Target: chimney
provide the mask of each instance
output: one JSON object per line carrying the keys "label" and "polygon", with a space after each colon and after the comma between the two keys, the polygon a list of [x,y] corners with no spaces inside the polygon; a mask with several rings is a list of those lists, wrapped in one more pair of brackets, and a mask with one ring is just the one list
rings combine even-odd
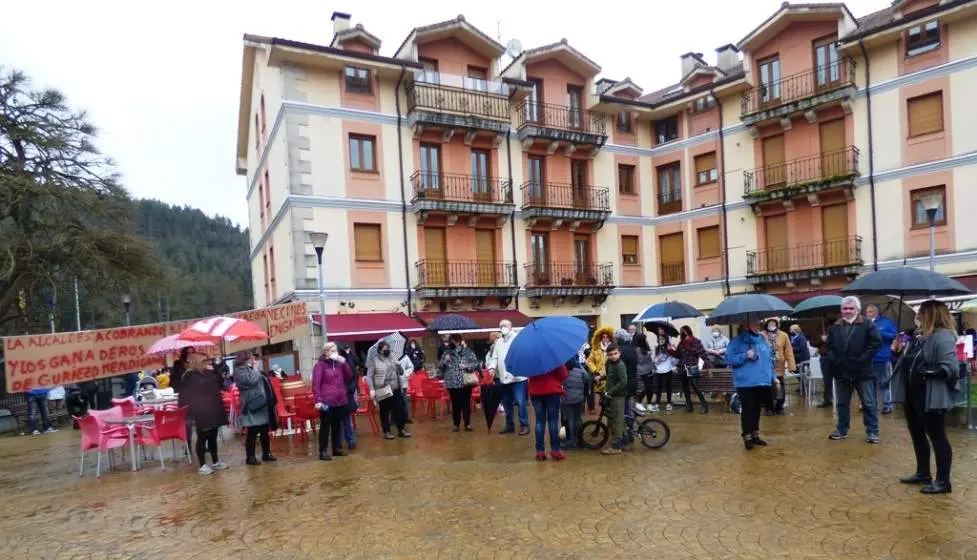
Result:
{"label": "chimney", "polygon": [[696,66],[696,65],[701,63],[702,54],[700,53],[689,52],[680,56],[681,62],[682,78],[686,77]]}
{"label": "chimney", "polygon": [[731,44],[727,44],[716,49],[717,55],[717,67],[724,72],[729,72],[730,70],[734,70],[741,65],[738,48]]}
{"label": "chimney", "polygon": [[331,17],[333,24],[334,35],[349,28],[350,26],[351,14],[334,11]]}

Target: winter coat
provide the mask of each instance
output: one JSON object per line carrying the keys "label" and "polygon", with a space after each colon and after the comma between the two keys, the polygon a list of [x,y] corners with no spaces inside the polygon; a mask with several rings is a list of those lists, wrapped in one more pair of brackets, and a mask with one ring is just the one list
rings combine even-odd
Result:
{"label": "winter coat", "polygon": [[516,383],[526,381],[527,377],[521,377],[515,376],[508,371],[505,365],[505,360],[510,347],[517,334],[511,331],[508,335],[498,338],[490,350],[486,358],[486,368],[497,372],[500,383],[505,384]]}
{"label": "winter coat", "polygon": [[313,369],[312,390],[315,402],[324,404],[330,407],[345,407],[349,404],[346,385],[355,376],[348,362],[329,359],[322,354]]}
{"label": "winter coat", "polygon": [[[241,365],[234,368],[233,377],[240,394],[239,403],[241,425],[245,427],[271,425],[276,409],[276,401],[274,393],[268,380],[261,372],[247,365]],[[254,410],[249,410],[249,403],[259,402],[264,400],[264,405]]]}
{"label": "winter coat", "polygon": [[878,363],[887,363],[893,360],[893,355],[891,346],[898,333],[898,330],[894,322],[887,317],[879,315],[873,321],[879,333],[881,339],[882,345],[873,358],[873,362]]}
{"label": "winter coat", "polygon": [[709,356],[705,351],[701,341],[694,336],[688,336],[679,343],[677,350],[679,355],[681,373],[684,373],[685,369],[698,367],[700,359],[704,362],[706,368],[710,366]]}
{"label": "winter coat", "polygon": [[608,397],[614,398],[627,396],[627,376],[626,367],[621,359],[615,362],[609,361],[606,364],[606,393]]}
{"label": "winter coat", "polygon": [[790,341],[796,363],[801,363],[810,361],[811,357],[810,353],[809,342],[807,338],[803,333],[800,333],[795,335],[791,336]]}
{"label": "winter coat", "polygon": [[857,316],[851,326],[851,333],[849,337],[848,332],[849,327],[842,318],[829,328],[828,341],[828,354],[831,364],[831,371],[835,378],[850,379],[874,379],[875,375],[872,367],[872,361],[881,344],[881,338],[878,330],[873,322],[865,320],[863,316]]}
{"label": "winter coat", "polygon": [[959,379],[959,364],[956,354],[956,334],[947,329],[937,329],[928,337],[918,339],[909,344],[923,344],[922,352],[919,358],[922,362],[916,366],[924,371],[942,372],[939,375],[925,378],[925,388],[908,386],[909,376],[913,367],[910,358],[913,354],[908,345],[896,366],[891,382],[892,396],[893,402],[902,403],[906,402],[909,391],[925,390],[925,411],[947,410],[953,407],[961,387]]}
{"label": "winter coat", "polygon": [[655,348],[655,353],[654,360],[656,373],[661,374],[671,373],[675,369],[678,358],[678,352],[669,347],[669,340],[667,336],[658,337],[658,342]]}
{"label": "winter coat", "polygon": [[729,338],[722,334],[721,332],[719,338],[713,338],[710,332],[710,335],[703,343],[706,350],[725,351],[730,342]]}
{"label": "winter coat", "polygon": [[372,365],[372,379],[374,392],[385,386],[389,386],[395,391],[401,389],[401,366],[391,357],[386,358],[379,356],[374,361]]}
{"label": "winter coat", "polygon": [[655,369],[653,355],[652,351],[646,352],[640,348],[636,348],[637,358],[636,372],[639,377],[655,374]]}
{"label": "winter coat", "polygon": [[[797,368],[794,353],[791,345],[790,338],[787,334],[779,329],[779,320],[773,319],[778,324],[778,329],[773,336],[768,330],[762,333],[767,339],[775,353],[774,360],[774,366],[777,377],[783,377],[787,368],[796,372]],[[785,362],[787,367],[785,369]]]}
{"label": "winter coat", "polygon": [[405,352],[405,354],[411,362],[415,371],[424,369],[425,365],[425,355],[420,346],[416,346],[412,349],[409,345]]}
{"label": "winter coat", "polygon": [[624,363],[627,376],[627,389],[629,397],[637,394],[637,369],[638,355],[634,346],[629,342],[619,342],[621,356],[620,360]]}
{"label": "winter coat", "polygon": [[529,378],[528,383],[528,393],[530,397],[537,397],[563,394],[563,382],[567,379],[568,375],[567,369],[563,364],[543,375],[539,375]]}
{"label": "winter coat", "polygon": [[577,365],[568,371],[568,376],[563,382],[563,389],[564,395],[562,399],[562,404],[570,405],[583,403],[585,399],[586,389],[588,382],[588,375],[582,366]]}
{"label": "winter coat", "polygon": [[478,366],[478,359],[472,350],[462,346],[447,349],[442,355],[440,363],[446,389],[459,389],[464,387],[464,373],[469,372],[474,372]]}
{"label": "winter coat", "polygon": [[590,354],[587,358],[586,365],[592,375],[597,376],[602,376],[600,380],[595,382],[594,389],[595,392],[602,392],[606,383],[605,374],[605,364],[607,359],[606,352],[601,346],[601,339],[604,334],[613,342],[615,330],[612,326],[603,326],[595,331],[591,338],[590,345]]}
{"label": "winter coat", "polygon": [[188,414],[199,430],[208,430],[229,424],[225,411],[221,395],[221,381],[218,375],[212,370],[187,370],[184,374],[179,395],[179,405],[188,407]]}
{"label": "winter coat", "polygon": [[[775,375],[773,364],[773,352],[766,337],[761,334],[754,334],[748,330],[744,330],[730,341],[726,349],[725,360],[732,369],[734,385],[737,389],[751,387],[772,386]],[[748,359],[747,352],[752,349],[756,355],[753,360]]]}

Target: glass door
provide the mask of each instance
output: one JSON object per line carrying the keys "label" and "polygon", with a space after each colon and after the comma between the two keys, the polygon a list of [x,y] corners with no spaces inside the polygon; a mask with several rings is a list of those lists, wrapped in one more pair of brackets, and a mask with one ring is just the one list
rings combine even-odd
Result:
{"label": "glass door", "polygon": [[539,156],[529,156],[528,159],[529,201],[535,205],[545,205],[546,197],[544,184],[545,178],[545,169],[544,158]]}
{"label": "glass door", "polygon": [[525,105],[525,118],[527,122],[542,122],[541,106],[543,97],[543,93],[542,89],[543,85],[540,79],[529,78],[529,82],[533,84],[532,90],[530,92]]}
{"label": "glass door", "polygon": [[761,101],[763,105],[774,104],[779,103],[781,97],[780,70],[779,58],[775,57],[760,63],[759,67],[760,71],[761,93]]}
{"label": "glass door", "polygon": [[425,196],[439,198],[443,197],[441,169],[441,160],[440,145],[434,144],[420,144],[420,184]]}
{"label": "glass door", "polygon": [[548,259],[548,236],[546,233],[532,232],[531,237],[532,271],[534,285],[550,285]]}
{"label": "glass door", "polygon": [[573,203],[573,208],[591,208],[588,198],[587,179],[588,175],[587,160],[571,160],[571,183]]}
{"label": "glass door", "polygon": [[590,271],[590,240],[588,235],[575,235],[573,240],[574,258],[574,281],[575,285],[590,285],[592,281]]}
{"label": "glass door", "polygon": [[582,88],[574,85],[567,85],[568,127],[578,129],[582,127],[582,108],[583,104],[582,97]]}
{"label": "glass door", "polygon": [[490,186],[489,159],[490,155],[488,151],[484,150],[472,150],[470,158],[471,168],[471,188],[474,199],[486,201],[491,200],[492,194]]}

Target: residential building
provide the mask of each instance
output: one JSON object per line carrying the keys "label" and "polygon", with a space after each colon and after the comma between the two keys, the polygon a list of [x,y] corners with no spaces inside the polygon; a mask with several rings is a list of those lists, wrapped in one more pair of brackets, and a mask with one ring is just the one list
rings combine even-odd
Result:
{"label": "residential building", "polygon": [[632,80],[602,78],[599,64],[564,40],[507,57],[500,44],[461,17],[411,30],[391,56],[381,55],[381,40],[340,12],[333,15],[334,34],[327,46],[245,35],[236,170],[247,178],[256,305],[318,297],[316,259],[308,232],[329,233],[323,261],[328,320],[370,337],[395,315],[426,318],[442,312],[464,312],[494,322],[501,316],[567,314],[616,325],[653,302],[676,298],[708,311],[729,293],[759,290],[781,295],[789,302],[836,290],[862,271],[903,264],[925,265],[929,249],[928,205],[936,205],[936,267],[977,287],[977,232],[965,226],[967,209],[977,207],[977,128],[965,104],[977,91],[977,0],[904,0],[857,19],[844,4],[785,4],[736,44],[721,45],[710,58],[694,51],[681,56],[677,83],[647,92]]}

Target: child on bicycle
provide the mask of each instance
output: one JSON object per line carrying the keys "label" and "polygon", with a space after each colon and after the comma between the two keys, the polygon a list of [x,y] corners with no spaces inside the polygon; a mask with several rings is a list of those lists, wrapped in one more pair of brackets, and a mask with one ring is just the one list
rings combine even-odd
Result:
{"label": "child on bicycle", "polygon": [[606,455],[621,454],[624,442],[624,426],[625,422],[624,409],[628,388],[626,365],[621,360],[621,354],[620,349],[616,343],[612,343],[607,347],[606,378],[605,390],[606,400],[606,411],[610,428],[611,446],[601,452]]}

